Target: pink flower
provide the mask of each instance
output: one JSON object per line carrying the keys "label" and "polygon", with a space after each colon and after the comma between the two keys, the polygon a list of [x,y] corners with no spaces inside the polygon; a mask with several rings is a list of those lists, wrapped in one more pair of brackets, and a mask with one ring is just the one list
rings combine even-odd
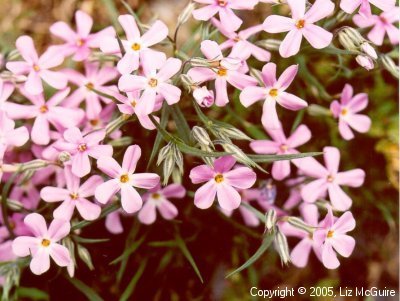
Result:
{"label": "pink flower", "polygon": [[160,185],[159,185],[152,189],[147,193],[143,195],[144,204],[138,215],[139,220],[143,223],[148,225],[154,223],[156,219],[156,211],[158,210],[161,215],[164,219],[169,220],[174,219],[178,215],[178,211],[175,205],[170,202],[169,198],[182,198],[185,196],[186,192],[185,188],[179,184],[171,184],[161,189]]}
{"label": "pink flower", "polygon": [[76,125],[84,118],[84,112],[80,109],[71,109],[58,106],[66,97],[71,89],[67,88],[56,93],[47,101],[45,101],[43,94],[33,96],[26,93],[23,90],[21,91],[34,105],[22,105],[14,103],[7,103],[6,108],[7,114],[13,119],[30,119],[35,118],[31,133],[31,137],[33,142],[40,145],[47,145],[50,141],[50,123],[58,129],[68,128]]}
{"label": "pink flower", "polygon": [[75,14],[75,20],[77,29],[76,33],[67,23],[59,21],[53,24],[50,28],[50,32],[54,35],[60,38],[66,42],[65,44],[55,46],[58,50],[62,52],[64,56],[74,55],[72,60],[81,61],[85,60],[89,57],[91,50],[90,48],[99,48],[100,43],[105,37],[110,36],[115,37],[115,30],[111,26],[104,29],[95,34],[89,34],[92,28],[93,22],[92,18],[84,12],[79,10]]}
{"label": "pink flower", "polygon": [[396,0],[341,0],[340,4],[340,8],[344,11],[349,14],[351,14],[360,6],[359,13],[367,17],[371,16],[371,8],[370,3],[374,5],[380,9],[384,11],[388,11],[395,7],[395,3],[396,5]]}
{"label": "pink flower", "polygon": [[27,128],[24,126],[15,129],[15,122],[8,117],[4,111],[0,110],[0,149],[5,150],[10,146],[14,146],[19,147],[25,144],[29,139],[29,134]]}
{"label": "pink flower", "polygon": [[304,174],[317,179],[305,185],[302,189],[301,193],[304,201],[312,203],[314,202],[328,191],[330,200],[334,208],[341,211],[345,211],[351,207],[352,201],[348,195],[342,190],[340,186],[359,187],[363,184],[365,177],[365,172],[360,169],[355,169],[343,172],[338,172],[338,170],[340,159],[340,153],[338,149],[334,147],[325,147],[323,150],[325,163],[326,167],[322,166],[318,161],[313,158],[304,158],[298,166]]}
{"label": "pink flower", "polygon": [[119,210],[107,214],[105,221],[105,226],[108,231],[113,234],[118,234],[123,233],[123,226],[121,220],[121,216],[123,213],[123,211],[119,209]]}
{"label": "pink flower", "polygon": [[169,83],[169,81],[173,76],[179,72],[182,64],[181,60],[174,58],[169,58],[161,67],[152,61],[153,60],[151,56],[145,56],[143,60],[143,76],[126,74],[121,77],[118,84],[120,90],[125,92],[142,91],[141,100],[137,105],[137,111],[140,115],[149,114],[154,111],[157,95],[161,95],[167,102],[170,105],[177,103],[180,99],[181,95],[181,90],[177,87]]}
{"label": "pink flower", "polygon": [[82,74],[72,69],[63,70],[63,72],[67,77],[69,81],[78,86],[78,87],[66,100],[64,104],[67,107],[78,107],[83,100],[85,100],[86,108],[86,115],[88,119],[93,119],[100,114],[102,109],[99,99],[108,104],[112,101],[111,100],[98,94],[92,90],[94,89],[101,92],[106,93],[110,86],[105,84],[117,78],[118,74],[117,70],[115,68],[106,66],[100,67],[99,63],[93,63],[85,62],[85,75]]}
{"label": "pink flower", "polygon": [[14,86],[11,83],[3,81],[0,77],[0,110],[2,110],[4,106],[4,104],[8,99],[10,97],[14,90]]}
{"label": "pink flower", "polygon": [[199,3],[206,4],[206,6],[200,8],[193,11],[193,17],[198,20],[207,21],[213,17],[218,12],[222,27],[227,31],[232,32],[237,30],[242,24],[242,20],[234,14],[233,10],[252,10],[259,0],[193,0]]}
{"label": "pink flower", "polygon": [[364,55],[357,55],[356,58],[357,63],[362,67],[369,71],[373,69],[374,69],[374,62],[370,56]]}
{"label": "pink flower", "polygon": [[353,89],[351,85],[346,84],[342,92],[341,96],[340,103],[336,100],[331,103],[330,109],[334,117],[339,119],[339,131],[342,137],[347,140],[353,139],[354,135],[351,128],[361,133],[366,133],[369,129],[371,125],[371,120],[368,116],[362,115],[357,113],[366,108],[368,103],[368,95],[365,93],[356,94],[353,98]]}
{"label": "pink flower", "polygon": [[[128,74],[139,68],[139,64],[143,59],[143,55],[147,53],[156,65],[166,60],[165,54],[161,52],[153,50],[150,47],[160,42],[166,38],[168,34],[168,28],[164,23],[158,20],[152,25],[148,31],[141,36],[139,29],[133,16],[129,15],[122,15],[118,17],[119,22],[124,30],[126,35],[127,40],[121,40],[125,53],[121,60],[117,64],[118,71],[122,74]],[[117,38],[105,37],[100,47],[103,52],[108,53],[121,53]]]}
{"label": "pink flower", "polygon": [[70,231],[70,225],[67,221],[59,219],[54,219],[51,223],[49,228],[47,230],[46,222],[42,215],[35,213],[31,213],[25,217],[24,222],[30,229],[32,232],[33,236],[20,236],[15,239],[12,244],[13,253],[20,257],[31,255],[32,259],[30,264],[30,268],[33,273],[37,275],[43,274],[45,272],[50,268],[50,257],[54,260],[57,265],[64,267],[68,266],[71,261],[70,255],[68,249],[57,242],[68,235]]}
{"label": "pink flower", "polygon": [[154,188],[159,182],[160,178],[157,174],[151,173],[134,173],[138,161],[141,156],[141,148],[137,145],[133,145],[128,147],[124,155],[123,162],[121,167],[116,160],[111,157],[101,157],[97,162],[98,168],[112,179],[100,185],[96,188],[95,195],[96,199],[105,205],[117,192],[121,191],[121,200],[122,208],[128,213],[133,213],[138,211],[141,209],[143,201],[140,195],[134,187],[146,189]]}
{"label": "pink flower", "polygon": [[194,88],[193,95],[193,97],[198,104],[202,107],[211,107],[214,103],[214,93],[212,90],[208,90],[206,86],[201,86],[203,87],[198,87]]}
{"label": "pink flower", "polygon": [[104,140],[106,134],[105,130],[97,130],[83,136],[79,128],[73,127],[66,130],[63,135],[64,141],[60,140],[53,146],[60,151],[67,151],[71,154],[72,172],[76,177],[83,177],[90,173],[91,167],[89,156],[97,159],[103,156],[112,156],[113,150],[111,145],[100,145],[100,141]]}
{"label": "pink flower", "polygon": [[101,212],[100,206],[89,201],[87,198],[93,196],[95,191],[96,187],[103,183],[103,181],[101,177],[97,175],[92,176],[85,181],[81,186],[80,183],[80,178],[72,174],[69,167],[65,167],[65,173],[67,188],[63,188],[47,186],[41,190],[40,195],[43,200],[47,202],[58,202],[62,201],[62,203],[53,213],[54,218],[70,221],[74,211],[75,207],[84,220],[94,220],[98,218]]}
{"label": "pink flower", "polygon": [[41,94],[43,90],[42,80],[54,88],[59,90],[65,88],[67,84],[67,80],[62,73],[49,70],[51,68],[61,65],[64,59],[61,53],[56,49],[51,47],[39,58],[35,48],[31,37],[27,36],[20,36],[16,42],[16,47],[24,60],[25,61],[17,61],[9,62],[5,65],[10,71],[17,75],[24,75],[28,74],[28,76],[24,86],[27,92],[33,95]]}
{"label": "pink flower", "polygon": [[213,18],[212,21],[213,25],[218,28],[218,29],[224,36],[228,38],[228,40],[219,45],[222,51],[231,48],[234,52],[235,48],[243,49],[244,48],[248,54],[253,56],[260,61],[264,61],[265,62],[270,60],[271,56],[270,52],[252,43],[248,40],[251,36],[263,30],[262,25],[258,25],[250,27],[245,30],[239,31],[238,33],[234,32],[226,31],[219,21]]}
{"label": "pink flower", "polygon": [[283,208],[285,210],[290,210],[297,206],[302,200],[301,193],[301,188],[303,187],[303,183],[305,179],[304,177],[300,176],[300,177],[287,180],[285,184],[287,185],[290,190],[289,195],[287,199],[284,203]]}
{"label": "pink flower", "polygon": [[345,257],[349,257],[353,251],[355,246],[355,242],[354,238],[346,234],[347,232],[352,231],[355,227],[355,221],[351,212],[345,212],[341,217],[337,219],[334,217],[331,209],[329,209],[325,218],[314,233],[314,239],[320,244],[322,244],[322,261],[325,267],[329,269],[334,269],[338,268],[340,264],[336,252]]}
{"label": "pink flower", "polygon": [[399,21],[399,9],[400,8],[396,7],[388,11],[381,13],[379,16],[375,15],[371,15],[367,17],[363,15],[359,14],[354,16],[353,20],[356,25],[362,28],[370,27],[373,26],[372,30],[368,33],[368,37],[374,44],[378,45],[382,45],[386,32],[388,36],[390,41],[394,45],[399,45],[399,36],[400,34],[398,26],[391,24]]}
{"label": "pink flower", "polygon": [[[285,154],[295,154],[299,152],[295,148],[305,143],[311,139],[311,133],[307,126],[301,124],[292,135],[287,139],[284,133],[282,127],[273,130],[266,128],[267,133],[271,136],[273,140],[260,140],[251,142],[250,145],[253,151],[259,154],[276,154],[280,155]],[[281,161],[274,161],[272,168],[272,175],[274,179],[278,180],[282,180],[290,175],[290,160],[283,160]],[[294,162],[299,160],[293,160]]]}
{"label": "pink flower", "polygon": [[254,185],[256,178],[256,174],[249,167],[240,167],[232,169],[236,162],[236,160],[231,156],[225,156],[215,160],[213,168],[207,165],[201,165],[192,169],[189,176],[193,184],[207,182],[196,191],[194,198],[195,207],[196,206],[201,209],[206,209],[212,206],[215,198],[217,195],[218,202],[222,209],[231,210],[238,208],[241,202],[241,197],[239,193],[235,188],[242,189],[247,189]]}
{"label": "pink flower", "polygon": [[281,75],[277,81],[276,78],[276,63],[267,63],[262,70],[262,77],[265,87],[247,87],[240,93],[240,102],[246,107],[248,107],[259,100],[264,100],[262,122],[265,128],[270,129],[276,129],[280,128],[280,124],[276,110],[276,103],[277,103],[289,110],[298,110],[308,106],[307,102],[292,94],[285,92],[296,76],[298,69],[298,65],[293,65],[287,68]]}
{"label": "pink flower", "polygon": [[287,1],[292,13],[292,18],[275,15],[267,17],[263,25],[265,31],[272,33],[289,32],[280,45],[279,52],[282,57],[289,57],[298,54],[303,36],[315,49],[321,49],[326,47],[332,42],[333,34],[314,24],[316,22],[330,15],[334,10],[334,3],[329,0],[317,0],[306,13],[305,11],[306,5],[306,0],[289,0]]}
{"label": "pink flower", "polygon": [[196,67],[189,70],[188,75],[197,83],[202,83],[206,81],[215,80],[216,97],[215,101],[216,105],[221,107],[226,105],[229,101],[227,89],[227,82],[228,82],[237,89],[242,89],[248,86],[255,86],[258,82],[253,78],[239,71],[241,60],[247,55],[245,50],[237,48],[226,58],[224,58],[218,44],[215,41],[207,40],[201,43],[201,50],[206,58],[216,63],[216,67],[211,69],[200,67]]}

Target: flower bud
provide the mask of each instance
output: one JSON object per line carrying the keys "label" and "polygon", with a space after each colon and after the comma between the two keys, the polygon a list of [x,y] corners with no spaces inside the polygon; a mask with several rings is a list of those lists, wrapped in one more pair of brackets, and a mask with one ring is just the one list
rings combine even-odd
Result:
{"label": "flower bud", "polygon": [[126,115],[124,114],[119,117],[115,119],[109,123],[107,124],[106,129],[106,135],[109,135],[113,132],[118,129],[124,124],[126,123],[127,119],[129,119],[129,115]]}
{"label": "flower bud", "polygon": [[275,210],[274,209],[269,209],[265,215],[265,230],[269,232],[271,232],[274,228],[276,224],[277,219],[277,215]]}
{"label": "flower bud", "polygon": [[330,110],[326,108],[319,105],[313,104],[312,104],[307,107],[307,112],[312,116],[332,116],[332,114]]}
{"label": "flower bud", "polygon": [[163,162],[163,185],[166,185],[168,182],[169,178],[171,175],[175,166],[175,160],[173,155],[168,155]]}
{"label": "flower bud", "polygon": [[248,166],[256,166],[255,162],[250,159],[240,148],[233,144],[227,141],[219,140],[214,142],[216,143],[214,144],[218,144],[222,146],[225,151],[232,154],[237,161],[244,164]]}
{"label": "flower bud", "polygon": [[213,145],[211,140],[207,132],[204,128],[198,126],[194,126],[191,133],[193,137],[200,145],[211,146]]}
{"label": "flower bud", "polygon": [[392,59],[389,55],[381,55],[380,58],[383,65],[385,69],[391,73],[394,77],[399,78],[399,68]]}
{"label": "flower bud", "polygon": [[239,140],[245,140],[252,141],[253,139],[248,136],[244,133],[238,129],[234,127],[229,127],[221,126],[223,127],[218,127],[219,133],[220,134],[229,138]]}
{"label": "flower bud", "polygon": [[186,87],[189,92],[190,92],[195,88],[193,87],[197,87],[197,85],[195,84],[190,76],[186,74],[181,74],[180,79],[180,80],[185,88]]}
{"label": "flower bud", "polygon": [[171,142],[170,141],[167,145],[162,148],[159,152],[157,161],[157,165],[160,165],[162,161],[164,161],[167,156],[173,151],[172,149],[173,143]]}
{"label": "flower bud", "polygon": [[193,2],[189,2],[189,4],[183,9],[182,13],[178,16],[178,20],[177,24],[179,24],[176,26],[179,26],[187,22],[196,6]]}
{"label": "flower bud", "polygon": [[273,51],[278,51],[280,46],[281,42],[280,40],[272,39],[267,39],[265,40],[261,40],[257,42],[256,41],[256,45],[260,46],[268,50]]}
{"label": "flower bud", "polygon": [[62,151],[59,155],[58,158],[60,162],[64,163],[70,161],[71,157],[71,154],[70,153],[66,151]]}
{"label": "flower bud", "polygon": [[371,45],[369,42],[365,41],[360,46],[361,50],[366,54],[370,56],[371,58],[376,59],[378,58],[377,54],[375,50]]}
{"label": "flower bud", "polygon": [[295,217],[291,216],[287,218],[287,222],[294,227],[298,229],[303,230],[309,233],[311,233],[314,231],[314,227],[311,226],[306,223],[301,219],[297,217]]}
{"label": "flower bud", "polygon": [[132,138],[127,136],[126,136],[110,141],[109,144],[110,145],[114,147],[122,147],[127,146],[132,144]]}
{"label": "flower bud", "polygon": [[374,63],[372,59],[368,56],[364,55],[357,55],[356,60],[358,64],[364,68],[369,71],[370,70],[374,69]]}
{"label": "flower bud", "polygon": [[355,29],[351,27],[346,26],[341,29],[338,33],[338,37],[339,41],[345,49],[352,51],[357,51],[362,43],[366,41],[359,32]]}
{"label": "flower bud", "polygon": [[206,86],[204,86],[200,88],[196,87],[195,89],[192,85],[192,89],[194,89],[193,94],[193,96],[196,102],[202,107],[211,107],[214,103],[214,93],[212,90],[208,90]]}
{"label": "flower bud", "polygon": [[196,57],[190,59],[190,63],[192,67],[211,67],[210,62],[210,61],[204,58]]}
{"label": "flower bud", "polygon": [[278,253],[281,259],[281,263],[284,265],[286,265],[291,261],[290,256],[290,254],[287,240],[286,236],[281,232],[279,228],[278,227],[275,237],[275,246]]}
{"label": "flower bud", "polygon": [[46,167],[48,166],[48,162],[44,160],[38,159],[24,163],[20,164],[20,172],[24,172],[28,170],[35,170]]}
{"label": "flower bud", "polygon": [[77,251],[78,255],[82,260],[88,267],[90,270],[94,270],[94,267],[92,261],[91,256],[88,250],[84,247],[78,244],[77,245]]}

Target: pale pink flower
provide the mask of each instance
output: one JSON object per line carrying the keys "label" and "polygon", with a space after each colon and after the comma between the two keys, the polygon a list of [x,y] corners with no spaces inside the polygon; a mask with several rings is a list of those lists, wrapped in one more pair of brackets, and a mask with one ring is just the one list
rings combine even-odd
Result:
{"label": "pale pink flower", "polygon": [[63,202],[53,213],[54,218],[70,221],[74,212],[75,207],[83,219],[88,220],[94,220],[98,218],[101,212],[100,206],[88,200],[87,198],[93,196],[95,191],[96,187],[103,183],[102,177],[94,175],[89,178],[80,186],[80,178],[72,174],[69,167],[65,167],[66,188],[63,188],[47,186],[42,189],[40,193],[41,198],[46,202]]}
{"label": "pale pink flower", "polygon": [[352,128],[356,131],[361,133],[365,133],[370,129],[371,123],[371,119],[366,115],[356,114],[366,108],[368,104],[368,95],[365,93],[360,93],[353,96],[353,90],[352,85],[346,84],[342,92],[340,102],[334,100],[331,104],[330,109],[334,117],[339,119],[339,131],[342,137],[347,140],[353,139],[354,135],[351,129]]}
{"label": "pale pink flower", "polygon": [[10,97],[14,90],[14,85],[6,81],[3,81],[0,77],[0,110],[3,110],[4,106],[4,104],[8,99]]}
{"label": "pale pink flower", "polygon": [[47,145],[50,141],[50,123],[58,129],[76,126],[84,118],[84,112],[80,109],[73,109],[60,106],[60,103],[65,99],[71,89],[69,88],[56,92],[47,102],[42,94],[34,96],[28,94],[23,90],[20,91],[31,101],[33,105],[23,105],[10,102],[6,104],[6,110],[11,119],[30,119],[35,118],[31,133],[31,137],[33,142],[40,145]]}
{"label": "pale pink flower", "polygon": [[123,210],[118,209],[120,210],[117,210],[108,214],[107,215],[105,219],[105,226],[108,231],[113,234],[118,234],[123,233],[123,226],[121,220],[121,215],[124,213]]}
{"label": "pale pink flower", "polygon": [[137,75],[125,74],[119,79],[118,86],[120,90],[126,92],[139,91],[143,91],[141,97],[141,101],[138,102],[136,112],[140,114],[140,115],[149,114],[154,111],[157,96],[160,95],[166,100],[169,105],[175,104],[180,100],[181,94],[181,90],[169,82],[172,77],[179,72],[182,64],[181,60],[174,58],[169,58],[162,66],[157,66],[158,64],[154,62],[151,56],[145,55],[143,59],[143,75],[141,76]]}
{"label": "pale pink flower", "polygon": [[270,129],[276,129],[281,128],[276,109],[276,102],[288,110],[299,110],[308,106],[307,102],[300,98],[292,94],[285,92],[296,76],[298,69],[298,65],[293,65],[287,68],[281,75],[277,81],[276,78],[276,63],[267,63],[262,70],[262,77],[265,87],[247,87],[240,93],[240,102],[246,107],[248,107],[259,100],[264,100],[262,122],[265,128]]}
{"label": "pale pink flower", "polygon": [[[249,144],[253,151],[259,154],[275,154],[279,155],[290,154],[295,154],[299,152],[296,149],[297,147],[306,143],[311,139],[311,132],[308,127],[304,125],[300,125],[287,139],[282,128],[274,129],[265,129],[269,135],[273,140],[263,140],[253,141]],[[272,168],[272,175],[275,180],[282,180],[290,175],[291,170],[290,165],[291,160],[284,160],[280,161],[274,161]],[[296,160],[292,160],[293,164],[301,158]]]}
{"label": "pale pink flower", "polygon": [[29,134],[27,129],[24,125],[18,128],[15,128],[15,123],[12,119],[8,118],[6,112],[0,110],[0,149],[5,151],[8,147],[12,146],[19,147],[25,144],[29,139]]}
{"label": "pale pink flower", "polygon": [[72,69],[63,70],[63,73],[67,76],[68,80],[79,87],[67,97],[64,103],[65,107],[78,107],[83,100],[85,100],[86,115],[88,119],[93,119],[100,114],[102,108],[100,102],[100,100],[107,104],[111,103],[112,100],[93,91],[93,89],[106,94],[108,90],[111,86],[105,84],[117,78],[118,74],[117,70],[115,68],[107,66],[100,67],[98,63],[85,62],[85,75],[82,74]]}
{"label": "pale pink flower", "polygon": [[106,134],[105,130],[97,130],[83,136],[78,127],[71,127],[64,132],[63,136],[64,140],[59,140],[54,146],[58,151],[68,151],[71,155],[72,173],[78,177],[83,177],[90,173],[91,169],[91,163],[89,157],[97,159],[103,156],[112,156],[113,150],[111,145],[103,145],[99,143],[105,139]]}
{"label": "pale pink flower", "polygon": [[218,13],[220,19],[221,25],[225,30],[230,32],[235,31],[240,27],[243,22],[238,16],[236,16],[233,10],[252,10],[259,0],[193,0],[198,3],[205,4],[207,5],[193,11],[193,17],[198,20],[205,21],[209,20]]}
{"label": "pale pink flower", "polygon": [[247,167],[240,167],[232,169],[236,162],[233,156],[225,156],[215,160],[213,167],[206,165],[201,165],[192,169],[189,176],[193,184],[207,182],[195,192],[194,202],[197,207],[201,209],[206,209],[212,206],[215,198],[217,195],[218,202],[222,209],[231,210],[239,208],[242,199],[240,193],[234,188],[243,189],[247,189],[254,185],[256,178],[256,173]]}
{"label": "pale pink flower", "polygon": [[212,90],[208,90],[206,86],[201,86],[203,87],[198,87],[194,88],[193,93],[193,97],[198,104],[202,107],[211,107],[214,103],[214,93]]}
{"label": "pale pink flower", "polygon": [[30,268],[33,273],[37,275],[43,274],[45,272],[50,268],[50,257],[54,260],[56,264],[62,267],[65,267],[69,265],[71,261],[70,255],[68,249],[57,242],[68,235],[70,231],[70,225],[67,221],[59,219],[54,219],[51,223],[49,228],[47,230],[46,222],[42,215],[35,213],[31,213],[25,217],[24,222],[30,229],[32,232],[33,236],[20,236],[15,239],[12,244],[12,248],[15,255],[19,257],[23,257],[31,255],[32,259],[30,263]]}
{"label": "pale pink flower", "polygon": [[261,61],[266,62],[270,60],[271,56],[270,52],[254,44],[248,40],[250,37],[258,33],[263,30],[263,26],[259,25],[253,26],[246,29],[238,32],[234,32],[226,31],[219,21],[213,18],[212,21],[213,25],[218,28],[218,29],[228,40],[220,44],[221,51],[232,48],[232,50],[239,48],[240,50],[245,49],[249,56],[254,56],[257,60]]}
{"label": "pale pink flower", "polygon": [[344,192],[340,186],[359,187],[363,184],[365,177],[365,172],[361,169],[354,169],[343,172],[338,171],[340,159],[340,153],[338,149],[334,147],[326,147],[323,149],[326,168],[313,158],[303,158],[298,166],[304,174],[316,179],[305,185],[302,189],[301,193],[304,201],[311,203],[316,201],[322,195],[328,192],[331,203],[336,210],[345,211],[351,207],[352,201],[350,197]]}
{"label": "pale pink flower", "polygon": [[115,35],[115,30],[110,26],[94,34],[90,34],[93,23],[93,19],[89,15],[79,9],[75,14],[75,21],[77,30],[75,31],[66,23],[60,21],[53,24],[50,28],[51,33],[65,41],[65,44],[54,46],[66,56],[73,55],[73,60],[78,61],[82,61],[87,59],[91,52],[91,48],[99,48],[100,44],[105,37],[109,36],[114,37]]}
{"label": "pale pink flower", "polygon": [[139,221],[143,223],[148,225],[154,223],[156,219],[156,211],[158,210],[160,214],[164,219],[169,220],[174,219],[178,214],[178,210],[174,204],[168,199],[173,198],[183,198],[186,194],[186,190],[182,185],[178,184],[171,184],[163,188],[159,185],[145,193],[143,197],[144,204],[138,215]]}
{"label": "pale pink flower", "polygon": [[265,31],[271,33],[289,32],[280,45],[279,52],[282,57],[289,57],[298,54],[303,36],[311,45],[311,46],[317,49],[321,49],[326,47],[332,42],[333,34],[326,30],[314,24],[320,20],[330,15],[334,10],[334,3],[329,0],[317,0],[310,8],[307,12],[305,12],[306,4],[306,0],[286,0],[292,12],[292,18],[275,15],[267,17],[263,24]]}
{"label": "pale pink flower", "polygon": [[374,44],[382,46],[386,32],[392,45],[399,45],[399,35],[400,37],[399,27],[392,24],[399,21],[399,13],[400,15],[399,7],[395,7],[388,11],[384,12],[379,15],[372,15],[367,17],[359,14],[354,16],[353,19],[354,23],[361,28],[372,27],[372,30],[368,33],[368,37]]}
{"label": "pale pink flower", "polygon": [[154,188],[159,183],[160,177],[154,173],[134,173],[142,151],[138,145],[132,145],[126,149],[121,167],[116,160],[111,157],[101,157],[97,162],[98,168],[112,179],[96,187],[95,196],[100,203],[105,204],[117,193],[121,190],[121,200],[122,208],[128,213],[133,213],[138,211],[141,209],[143,202],[141,196],[134,187],[149,189]]}
{"label": "pale pink flower", "polygon": [[[141,35],[135,19],[132,15],[122,15],[118,17],[119,22],[124,30],[126,35],[126,40],[121,40],[125,53],[117,65],[118,71],[122,74],[128,74],[139,68],[139,66],[143,59],[143,55],[147,53],[156,65],[166,60],[166,57],[164,53],[151,49],[150,47],[160,42],[166,38],[168,34],[168,27],[163,22],[158,20],[151,26],[147,32]],[[101,50],[106,53],[116,54],[121,53],[117,38],[105,37],[100,46]]]}
{"label": "pale pink flower", "polygon": [[340,4],[340,8],[344,11],[349,14],[352,14],[359,6],[359,13],[367,17],[371,16],[371,8],[370,4],[372,4],[380,9],[384,11],[388,11],[394,8],[396,3],[396,0],[341,0]]}
{"label": "pale pink flower", "polygon": [[319,225],[318,229],[315,231],[313,236],[317,243],[322,245],[322,253],[321,255],[324,266],[329,269],[334,269],[338,268],[340,264],[336,252],[344,257],[349,257],[353,251],[355,246],[355,239],[347,234],[347,232],[352,231],[355,227],[356,223],[352,213],[348,211],[346,212],[338,218],[334,217],[331,209],[329,208],[328,212],[324,220]]}
{"label": "pale pink flower", "polygon": [[[21,236],[30,234],[31,232],[28,227],[27,227],[23,221],[26,215],[24,214],[18,213],[14,213],[8,217],[10,226],[12,227],[13,231],[13,233],[17,236]],[[0,241],[9,238],[10,235],[9,231],[6,226],[5,227],[1,208],[0,210]]]}
{"label": "pale pink flower", "polygon": [[24,60],[25,61],[13,61],[6,64],[7,69],[17,75],[28,75],[24,86],[27,92],[33,95],[37,95],[43,93],[43,87],[42,80],[54,88],[59,90],[65,88],[67,84],[67,79],[62,73],[49,70],[54,67],[61,65],[64,59],[63,55],[56,49],[51,47],[39,57],[36,50],[31,37],[27,36],[20,36],[16,42],[16,47]]}
{"label": "pale pink flower", "polygon": [[216,63],[217,67],[213,68],[196,67],[189,70],[188,75],[197,83],[201,83],[212,80],[215,80],[215,104],[221,107],[226,105],[229,101],[227,89],[227,83],[229,83],[236,88],[240,90],[248,86],[255,86],[258,82],[253,78],[244,74],[239,70],[241,66],[241,61],[247,56],[245,48],[242,52],[238,47],[225,59],[219,46],[215,41],[206,40],[201,43],[201,50],[206,58]]}

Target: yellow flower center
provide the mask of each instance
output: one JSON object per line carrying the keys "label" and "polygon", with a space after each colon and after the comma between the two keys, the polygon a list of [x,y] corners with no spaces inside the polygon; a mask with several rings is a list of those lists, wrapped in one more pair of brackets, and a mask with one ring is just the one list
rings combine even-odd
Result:
{"label": "yellow flower center", "polygon": [[126,174],[124,174],[120,176],[120,182],[123,183],[127,183],[129,180],[129,176]]}
{"label": "yellow flower center", "polygon": [[344,108],[342,109],[340,114],[344,116],[348,114],[348,109]]}
{"label": "yellow flower center", "polygon": [[158,80],[154,78],[151,78],[148,83],[150,87],[151,87],[153,88],[157,86],[158,82]]}
{"label": "yellow flower center", "polygon": [[83,39],[79,39],[76,41],[76,45],[79,47],[80,47],[84,45],[84,40]]}
{"label": "yellow flower center", "polygon": [[305,24],[305,20],[303,19],[299,20],[298,20],[295,25],[298,29],[304,28]]}
{"label": "yellow flower center", "polygon": [[87,145],[83,143],[84,144],[79,144],[78,146],[78,150],[79,152],[83,152],[87,150]]}
{"label": "yellow flower center", "polygon": [[139,51],[141,48],[140,44],[136,43],[133,43],[131,47],[131,49],[135,51]]}
{"label": "yellow flower center", "polygon": [[331,183],[332,182],[334,181],[334,177],[331,175],[330,174],[327,178],[327,181]]}
{"label": "yellow flower center", "polygon": [[48,111],[48,107],[46,105],[42,105],[39,109],[40,113],[47,113]]}
{"label": "yellow flower center", "polygon": [[226,0],[218,0],[217,2],[219,6],[224,7],[226,6],[228,1]]}
{"label": "yellow flower center", "polygon": [[93,119],[89,121],[92,126],[95,126],[99,124],[99,119]]}
{"label": "yellow flower center", "polygon": [[223,175],[221,174],[217,174],[214,179],[216,183],[221,183],[224,179]]}
{"label": "yellow flower center", "polygon": [[151,195],[153,199],[157,200],[160,199],[161,195],[158,193],[154,193]]}
{"label": "yellow flower center", "polygon": [[272,97],[276,97],[278,94],[278,89],[273,88],[273,90],[272,88],[269,92],[269,95]]}
{"label": "yellow flower center", "polygon": [[86,88],[89,90],[93,90],[94,88],[94,84],[90,82],[86,84]]}
{"label": "yellow flower center", "polygon": [[313,240],[313,233],[309,233],[308,236],[309,239]]}
{"label": "yellow flower center", "polygon": [[79,196],[77,193],[71,193],[70,196],[72,200],[77,200]]}
{"label": "yellow flower center", "polygon": [[40,67],[39,66],[35,64],[36,65],[33,65],[34,72],[35,71],[37,72],[40,71]]}
{"label": "yellow flower center", "polygon": [[50,244],[51,243],[50,240],[46,239],[42,239],[41,245],[44,247],[48,247]]}
{"label": "yellow flower center", "polygon": [[133,108],[135,108],[137,104],[136,100],[132,100],[130,103]]}
{"label": "yellow flower center", "polygon": [[283,151],[287,151],[288,150],[288,146],[284,144],[280,146],[280,149]]}
{"label": "yellow flower center", "polygon": [[227,70],[225,68],[219,67],[221,68],[218,68],[217,74],[220,76],[226,76],[227,74]]}
{"label": "yellow flower center", "polygon": [[327,234],[327,238],[332,238],[334,233],[334,231],[330,230],[329,230]]}

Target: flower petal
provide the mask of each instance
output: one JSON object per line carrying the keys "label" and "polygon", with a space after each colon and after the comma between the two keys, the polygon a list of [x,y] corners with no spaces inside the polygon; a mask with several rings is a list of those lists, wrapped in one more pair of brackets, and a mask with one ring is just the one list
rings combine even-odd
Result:
{"label": "flower petal", "polygon": [[30,263],[30,268],[32,272],[36,275],[40,275],[47,271],[50,267],[50,259],[49,255],[44,248],[39,248],[35,255],[33,257]]}
{"label": "flower petal", "polygon": [[49,254],[56,264],[62,267],[64,267],[68,266],[71,262],[70,254],[67,248],[66,247],[59,244],[52,244],[50,248]]}
{"label": "flower petal", "polygon": [[36,237],[42,237],[46,235],[47,233],[47,227],[46,222],[43,216],[37,213],[31,213],[24,218],[24,222],[29,228]]}
{"label": "flower petal", "polygon": [[212,206],[213,202],[214,202],[217,191],[217,186],[214,181],[215,180],[210,180],[196,191],[194,197],[194,202],[195,206],[201,209],[206,209]]}
{"label": "flower petal", "polygon": [[67,236],[70,232],[71,226],[70,228],[70,223],[64,220],[60,219],[54,219],[51,223],[49,227],[48,232],[49,238],[53,241],[51,242],[56,242]]}
{"label": "flower petal", "polygon": [[222,208],[226,210],[232,210],[237,209],[240,205],[241,201],[241,197],[238,191],[236,190],[231,186],[227,183],[222,182],[222,183],[216,185],[218,202],[221,207]]}
{"label": "flower petal", "polygon": [[234,187],[241,189],[247,189],[253,186],[256,180],[256,174],[254,171],[247,167],[238,167],[224,173],[224,178],[228,184]]}
{"label": "flower petal", "polygon": [[140,210],[142,206],[143,202],[141,197],[137,191],[132,186],[128,185],[122,185],[121,188],[121,204],[124,211],[128,213],[134,213]]}
{"label": "flower petal", "polygon": [[147,201],[143,206],[138,215],[138,218],[141,223],[149,225],[150,224],[154,223],[154,222],[156,219],[156,207],[154,203],[155,202]]}
{"label": "flower petal", "polygon": [[135,171],[137,163],[141,156],[141,148],[137,145],[132,145],[127,148],[127,149],[124,155],[122,166],[123,172],[132,173]]}
{"label": "flower petal", "polygon": [[120,190],[119,179],[114,179],[107,181],[97,187],[95,191],[95,196],[96,200],[103,204],[105,204]]}

